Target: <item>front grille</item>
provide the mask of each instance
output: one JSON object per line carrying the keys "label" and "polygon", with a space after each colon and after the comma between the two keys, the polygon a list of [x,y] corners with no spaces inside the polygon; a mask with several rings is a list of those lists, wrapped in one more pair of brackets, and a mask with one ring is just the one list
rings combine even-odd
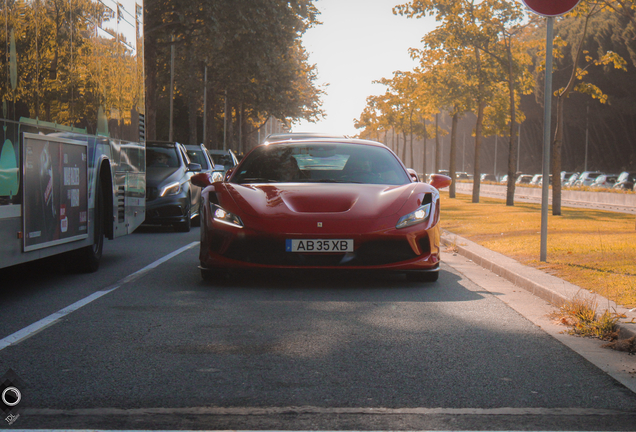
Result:
{"label": "front grille", "polygon": [[[346,254],[342,253],[301,253],[285,252],[285,240],[273,239],[265,240],[235,239],[222,255],[229,259],[263,265],[274,265],[307,267],[372,266],[395,263],[410,260],[417,257],[406,240],[381,240],[362,243],[353,253]],[[222,241],[216,242],[212,240],[212,249],[218,251],[217,247],[221,246]],[[428,241],[424,239],[422,246],[427,245]]]}

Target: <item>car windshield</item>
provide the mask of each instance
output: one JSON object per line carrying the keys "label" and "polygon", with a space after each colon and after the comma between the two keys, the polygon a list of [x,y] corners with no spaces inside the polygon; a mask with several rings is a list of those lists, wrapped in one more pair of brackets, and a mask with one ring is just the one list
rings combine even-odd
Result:
{"label": "car windshield", "polygon": [[215,165],[220,165],[229,168],[234,166],[234,164],[233,160],[231,156],[226,154],[224,155],[219,154],[215,154],[212,156],[214,161]]}
{"label": "car windshield", "polygon": [[209,167],[206,159],[204,155],[202,150],[198,149],[196,150],[192,149],[188,149],[187,152],[188,157],[190,158],[192,162],[197,163],[201,165],[203,169],[208,169]]}
{"label": "car windshield", "polygon": [[381,147],[355,144],[315,143],[291,143],[265,146],[255,149],[244,161],[239,172],[232,179],[232,183],[267,183],[290,182],[381,184],[396,185],[409,183],[410,179],[400,163],[390,151]]}
{"label": "car windshield", "polygon": [[147,165],[150,168],[154,167],[158,168],[161,167],[165,168],[166,167],[175,168],[179,167],[179,160],[177,155],[176,148],[172,147],[147,147],[146,151],[146,155]]}

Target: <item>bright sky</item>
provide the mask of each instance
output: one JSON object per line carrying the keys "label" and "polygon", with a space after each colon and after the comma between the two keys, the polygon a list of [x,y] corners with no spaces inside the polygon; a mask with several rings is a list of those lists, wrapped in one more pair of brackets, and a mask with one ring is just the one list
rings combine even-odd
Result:
{"label": "bright sky", "polygon": [[313,124],[304,121],[291,127],[294,132],[325,132],[337,134],[355,135],[360,132],[354,127],[354,119],[359,118],[366,104],[366,98],[371,95],[384,93],[387,87],[371,82],[384,78],[391,78],[394,71],[401,70],[406,71],[411,70],[418,64],[409,57],[408,48],[421,46],[421,38],[436,25],[433,18],[414,19],[392,15],[392,9],[395,5],[407,3],[407,0],[317,0],[315,4],[321,13],[318,18],[323,24],[307,31],[303,38],[303,43],[310,55],[309,61],[318,67],[318,85],[329,83],[323,98],[323,107],[327,115],[323,121]]}

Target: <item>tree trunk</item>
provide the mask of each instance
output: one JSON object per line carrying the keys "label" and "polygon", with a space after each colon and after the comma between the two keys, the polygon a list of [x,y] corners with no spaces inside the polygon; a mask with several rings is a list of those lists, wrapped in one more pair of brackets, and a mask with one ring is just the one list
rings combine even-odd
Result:
{"label": "tree trunk", "polygon": [[188,142],[192,145],[198,145],[198,130],[197,126],[198,118],[198,98],[194,97],[194,92],[188,99],[188,114],[189,134],[189,138]]}
{"label": "tree trunk", "polygon": [[509,143],[508,178],[506,201],[506,206],[514,206],[514,197],[516,184],[514,180],[516,172],[517,148],[515,145],[516,131],[516,109],[515,102],[514,79],[513,64],[511,42],[508,45],[508,76],[510,112],[510,126]]}
{"label": "tree trunk", "polygon": [[449,193],[450,198],[456,198],[456,142],[457,130],[459,115],[458,113],[454,113],[452,119],[451,137],[450,152],[449,175],[453,180],[450,186]]}
{"label": "tree trunk", "polygon": [[481,67],[481,62],[479,49],[475,49],[475,55],[477,67],[477,71],[479,82],[478,87],[478,91],[477,110],[478,108],[475,132],[475,143],[474,166],[474,172],[472,198],[472,203],[479,203],[480,193],[480,152],[482,137],[483,119],[484,115],[485,103],[483,100],[484,88]]}
{"label": "tree trunk", "polygon": [[[561,166],[562,144],[563,139],[564,115],[563,109],[564,102],[564,98],[560,96],[557,99],[557,122],[554,140],[552,144],[551,155],[551,167],[550,171],[552,172],[552,214],[556,216],[561,216],[561,181],[560,174]],[[543,179],[544,182],[550,179]]]}

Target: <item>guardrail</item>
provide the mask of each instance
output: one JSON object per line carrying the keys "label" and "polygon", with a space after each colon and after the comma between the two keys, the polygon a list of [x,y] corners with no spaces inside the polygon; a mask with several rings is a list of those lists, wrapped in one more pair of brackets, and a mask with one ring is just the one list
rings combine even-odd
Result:
{"label": "guardrail", "polygon": [[[583,191],[562,190],[561,200],[563,206],[579,207],[600,209],[625,213],[636,214],[636,194],[628,193],[595,192]],[[517,185],[515,188],[515,200],[523,200],[533,202],[541,202],[542,188],[534,188]],[[480,196],[496,198],[506,199],[507,189],[506,185],[480,184]],[[472,194],[473,183],[467,182],[456,182],[456,193],[465,194]],[[549,202],[552,203],[552,191],[550,188],[549,195]]]}

